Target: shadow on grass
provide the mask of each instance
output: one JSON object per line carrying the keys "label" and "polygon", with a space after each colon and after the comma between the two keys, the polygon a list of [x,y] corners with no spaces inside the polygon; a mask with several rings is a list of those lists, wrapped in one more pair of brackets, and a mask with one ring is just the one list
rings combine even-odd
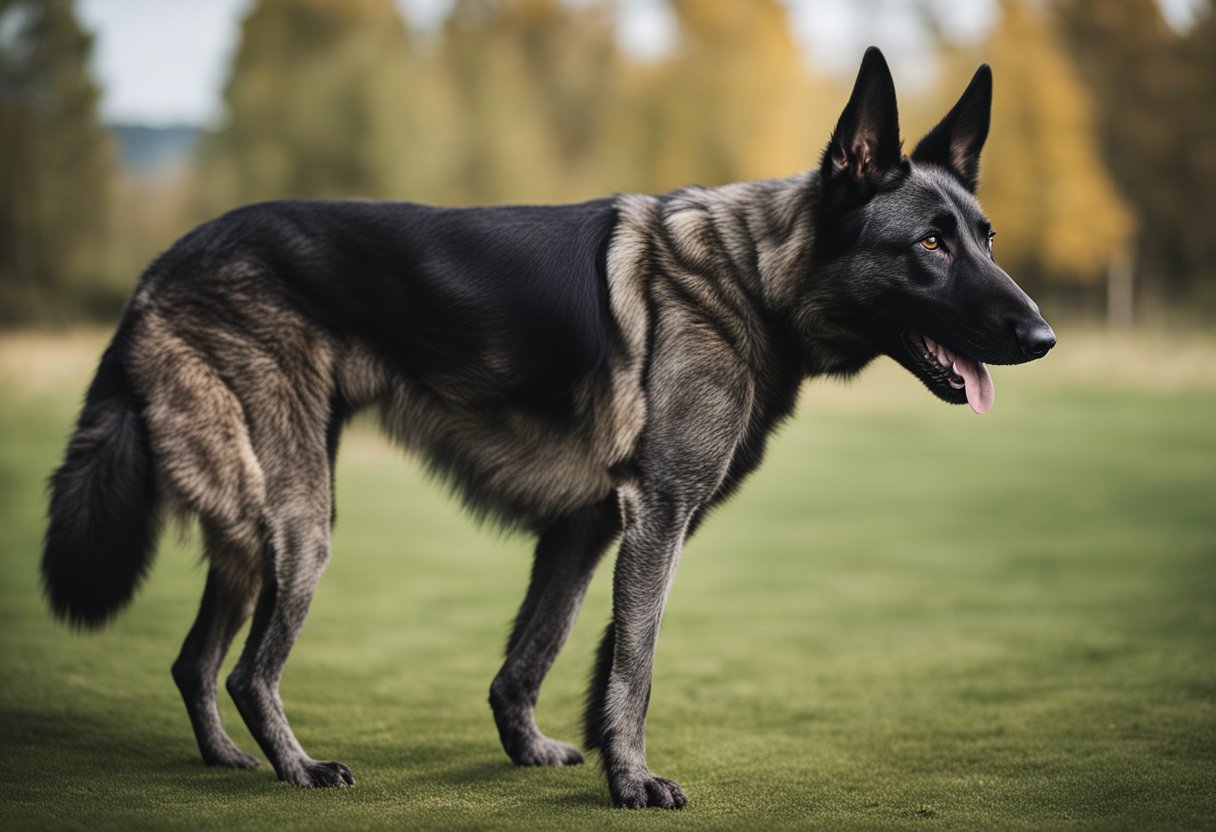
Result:
{"label": "shadow on grass", "polygon": [[[539,805],[575,808],[602,808],[608,805],[608,793],[598,766],[594,761],[577,766],[559,768],[514,766],[505,756],[496,756],[492,759],[483,758],[454,764],[422,767],[406,766],[407,777],[414,785],[441,791],[457,790],[472,793],[526,796],[535,797]],[[458,751],[453,751],[449,757],[465,756]]]}
{"label": "shadow on grass", "polygon": [[54,770],[44,771],[44,776],[67,775],[72,772],[106,772],[106,780],[133,782],[188,785],[198,782],[199,775],[204,775],[210,787],[220,787],[228,793],[242,793],[265,787],[267,767],[251,772],[209,767],[203,763],[191,740],[188,746],[176,739],[168,740],[136,719],[123,723],[98,719],[95,714],[56,711],[48,712],[19,709],[6,709],[0,713],[0,723],[7,727],[5,763],[17,763],[24,758],[53,761]]}
{"label": "shadow on grass", "polygon": [[[0,709],[0,724],[7,726],[6,751],[0,767],[23,771],[30,760],[40,761],[38,777],[27,785],[37,791],[37,783],[68,785],[67,791],[91,795],[124,784],[141,784],[142,790],[181,789],[178,799],[239,800],[268,798],[276,803],[290,794],[308,792],[280,784],[266,761],[255,771],[208,767],[201,761],[190,736],[167,738],[158,724],[122,716],[60,710],[41,711],[24,708]],[[433,795],[441,801],[474,794],[488,795],[541,808],[598,809],[608,806],[607,792],[595,762],[572,769],[520,768],[500,756],[469,758],[469,748],[456,745],[445,749],[430,743],[422,748],[402,748],[399,757],[389,764],[368,761],[352,766],[363,787],[354,791],[378,802],[388,793]],[[99,783],[97,772],[105,772]]]}

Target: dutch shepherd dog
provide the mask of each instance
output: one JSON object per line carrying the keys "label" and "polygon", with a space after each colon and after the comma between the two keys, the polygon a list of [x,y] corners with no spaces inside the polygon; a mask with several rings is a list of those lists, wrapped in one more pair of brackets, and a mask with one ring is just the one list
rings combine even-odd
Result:
{"label": "dutch shepherd dog", "polygon": [[61,467],[53,474],[42,574],[52,611],[79,627],[99,627],[130,599],[149,567],[165,511],[199,518],[209,570],[198,616],[172,669],[206,764],[253,769],[259,760],[235,746],[222,726],[216,703],[217,670],[237,631],[252,616],[248,639],[226,687],[279,779],[301,786],[351,786],[348,766],[311,757],[294,737],[278,693],[280,677],[330,553],[334,462],[342,430],[354,414],[374,406],[387,433],[452,484],[475,516],[538,535],[531,580],[488,696],[504,750],[518,765],[577,765],[581,752],[540,733],[533,715],[540,685],[570,630],[597,562],[617,536],[612,619],[603,637],[585,709],[586,747],[598,749],[616,806],[679,808],[687,801],[679,785],[650,772],[644,750],[655,641],[682,547],[708,511],[729,496],[761,460],[768,435],[792,412],[804,378],[854,375],[880,354],[893,357],[942,400],[986,412],[995,395],[986,364],[1016,364],[1044,356],[1056,341],[1037,306],[993,260],[993,230],[973,195],[990,118],[991,71],[982,65],[955,106],[906,156],[901,151],[894,84],[880,51],[870,49],[818,168],[788,178],[681,190],[662,196],[623,195],[576,205],[450,209],[395,202],[289,200],[237,209],[185,235],[144,273],[96,373]]}

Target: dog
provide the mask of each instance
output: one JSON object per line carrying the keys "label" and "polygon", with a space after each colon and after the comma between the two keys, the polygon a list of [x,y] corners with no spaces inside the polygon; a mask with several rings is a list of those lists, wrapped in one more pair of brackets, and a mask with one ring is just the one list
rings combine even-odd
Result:
{"label": "dog", "polygon": [[280,780],[312,788],[355,784],[348,766],[308,756],[289,727],[278,692],[279,679],[330,554],[334,462],[343,428],[358,411],[375,407],[385,431],[447,480],[475,516],[538,536],[531,579],[488,696],[503,747],[516,765],[581,764],[578,749],[542,735],[533,716],[540,685],[566,638],[600,557],[618,537],[611,621],[602,639],[585,710],[585,745],[599,751],[615,806],[680,808],[687,800],[679,784],[651,773],[644,750],[655,641],[683,545],[709,510],[726,499],[761,461],[768,436],[792,411],[805,378],[854,375],[879,355],[891,356],[942,400],[986,412],[995,398],[986,364],[1017,364],[1045,356],[1056,340],[1036,305],[993,260],[993,230],[975,198],[980,153],[989,131],[992,72],[982,65],[952,110],[906,155],[902,155],[894,84],[882,54],[871,47],[818,167],[790,178],[679,190],[662,196],[623,195],[577,205],[448,209],[405,203],[294,200],[239,208],[188,233],[144,273],[92,382],[63,463],[53,474],[42,573],[51,610],[77,627],[99,627],[128,602],[150,565],[161,517],[170,512],[198,518],[209,568],[199,613],[172,668],[206,764],[253,769],[259,760],[237,747],[222,727],[216,703],[217,670],[238,629],[253,618],[243,651],[225,686]]}

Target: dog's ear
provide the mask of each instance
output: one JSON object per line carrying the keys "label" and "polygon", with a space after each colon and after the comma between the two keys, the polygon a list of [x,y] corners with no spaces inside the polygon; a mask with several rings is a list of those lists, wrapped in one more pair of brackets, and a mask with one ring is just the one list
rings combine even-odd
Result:
{"label": "dog's ear", "polygon": [[866,51],[850,98],[838,122],[820,163],[821,172],[826,181],[848,180],[872,185],[877,183],[884,173],[899,163],[901,157],[897,105],[894,85],[888,65],[879,49],[870,46]]}
{"label": "dog's ear", "polygon": [[916,145],[911,158],[916,161],[939,165],[955,174],[973,194],[978,184],[980,154],[989,131],[992,94],[992,71],[986,63],[979,67],[970,83],[950,112]]}

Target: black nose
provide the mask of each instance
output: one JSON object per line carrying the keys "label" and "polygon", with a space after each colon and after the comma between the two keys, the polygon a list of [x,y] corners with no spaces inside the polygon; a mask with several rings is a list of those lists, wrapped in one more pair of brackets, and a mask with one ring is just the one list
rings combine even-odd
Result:
{"label": "black nose", "polygon": [[1040,318],[1027,322],[1021,322],[1015,327],[1016,336],[1022,350],[1027,357],[1033,359],[1041,358],[1049,352],[1056,344],[1056,337],[1050,326]]}

